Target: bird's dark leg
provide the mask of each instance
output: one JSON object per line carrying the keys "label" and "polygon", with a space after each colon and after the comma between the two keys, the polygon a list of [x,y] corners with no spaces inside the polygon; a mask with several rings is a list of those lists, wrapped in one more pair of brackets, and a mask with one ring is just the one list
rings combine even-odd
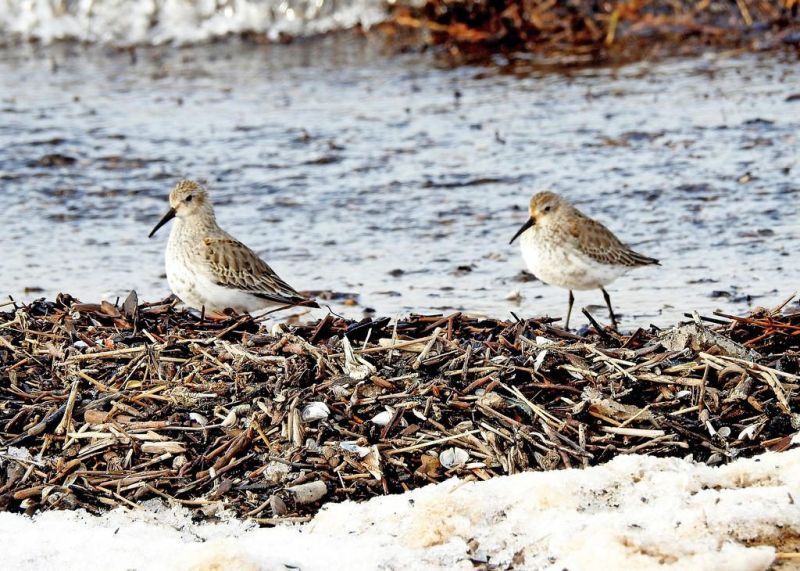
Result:
{"label": "bird's dark leg", "polygon": [[604,288],[600,288],[602,292],[609,311],[610,316],[614,330],[618,329],[617,321],[611,304],[610,297],[608,293]]}
{"label": "bird's dark leg", "polygon": [[569,290],[568,304],[568,308],[565,325],[565,329],[569,330],[569,325],[570,317],[574,302],[574,298],[573,291]]}

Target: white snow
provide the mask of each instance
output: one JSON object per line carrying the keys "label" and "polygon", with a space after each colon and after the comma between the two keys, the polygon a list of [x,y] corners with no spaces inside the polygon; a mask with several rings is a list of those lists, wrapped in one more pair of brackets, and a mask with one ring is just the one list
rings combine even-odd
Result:
{"label": "white snow", "polygon": [[800,448],[779,454],[771,453],[716,468],[683,460],[623,455],[605,465],[582,470],[525,473],[481,482],[466,482],[455,479],[400,495],[377,498],[367,502],[329,505],[308,524],[261,529],[249,523],[221,517],[219,523],[193,524],[185,509],[148,503],[141,512],[118,509],[100,518],[79,512],[49,512],[33,517],[0,512],[0,543],[4,569],[39,570],[105,569],[282,570],[298,567],[305,571],[333,569],[473,569],[473,560],[519,569],[581,569],[760,570],[769,568],[782,546],[792,552],[800,531]]}
{"label": "white snow", "polygon": [[144,44],[191,44],[248,32],[264,33],[274,41],[283,33],[298,36],[314,35],[360,25],[368,27],[383,20],[386,14],[383,0],[229,0],[222,2],[215,0],[85,0],[70,2],[47,0],[0,0],[0,34],[13,38],[34,39],[47,43],[67,39],[124,46]]}

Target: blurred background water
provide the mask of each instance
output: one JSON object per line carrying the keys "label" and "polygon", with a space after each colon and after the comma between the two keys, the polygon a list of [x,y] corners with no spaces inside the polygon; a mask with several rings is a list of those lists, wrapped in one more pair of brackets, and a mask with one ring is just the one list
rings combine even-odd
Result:
{"label": "blurred background water", "polygon": [[[349,33],[330,34],[285,45],[206,40],[227,34],[246,10],[273,10],[255,27],[276,38],[287,24],[290,4],[269,2],[141,2],[174,19],[169,23],[136,13],[127,25],[114,16],[132,5],[126,2],[7,2],[0,28],[8,41],[0,52],[0,207],[3,217],[0,293],[22,301],[66,291],[85,301],[116,298],[135,288],[146,301],[168,295],[162,260],[167,230],[148,241],[147,234],[166,208],[168,190],[183,176],[207,182],[222,226],[255,249],[290,283],[301,290],[330,290],[347,294],[330,302],[336,310],[357,318],[368,308],[384,314],[462,310],[496,316],[564,314],[567,293],[527,279],[517,245],[507,242],[524,219],[529,195],[546,187],[562,193],[644,254],[662,259],[662,267],[636,270],[608,288],[625,326],[671,323],[688,310],[741,312],[754,305],[776,305],[798,288],[798,134],[800,126],[800,85],[796,63],[771,56],[722,54],[693,59],[564,72],[507,73],[502,66],[443,68],[430,55],[390,55],[380,41]],[[304,3],[306,16],[292,21],[312,36],[336,19],[329,29],[379,20],[380,4],[369,0]],[[579,292],[576,305],[595,305],[602,320],[600,292]],[[24,4],[40,17],[13,17]],[[119,50],[119,46],[136,43],[136,51]],[[66,37],[84,42],[53,42]]]}

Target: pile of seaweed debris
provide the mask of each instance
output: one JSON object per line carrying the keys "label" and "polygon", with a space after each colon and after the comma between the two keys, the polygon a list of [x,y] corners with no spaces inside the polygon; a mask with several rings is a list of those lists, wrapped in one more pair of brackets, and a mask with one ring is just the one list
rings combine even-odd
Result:
{"label": "pile of seaweed debris", "polygon": [[0,509],[16,511],[84,508],[95,513],[157,497],[189,507],[198,518],[233,512],[263,524],[307,520],[325,503],[400,492],[455,476],[478,480],[528,470],[548,470],[592,466],[624,453],[687,457],[713,464],[791,446],[800,425],[797,390],[800,347],[800,313],[784,306],[746,316],[699,317],[666,331],[640,329],[627,336],[595,326],[586,336],[575,335],[548,319],[506,321],[455,315],[350,321],[330,315],[309,325],[266,324],[246,315],[211,323],[166,304],[138,304],[133,293],[123,305],[79,303],[70,296],[0,309]]}
{"label": "pile of seaweed debris", "polygon": [[633,61],[656,55],[695,54],[707,48],[763,50],[800,45],[800,0],[612,0],[601,2],[594,0],[559,0],[537,1],[507,0],[426,0],[422,2],[392,2],[391,17],[381,28],[386,32],[397,35],[413,29],[425,44],[444,46],[449,54],[457,59],[482,59],[497,53],[532,53],[557,58],[559,65]]}

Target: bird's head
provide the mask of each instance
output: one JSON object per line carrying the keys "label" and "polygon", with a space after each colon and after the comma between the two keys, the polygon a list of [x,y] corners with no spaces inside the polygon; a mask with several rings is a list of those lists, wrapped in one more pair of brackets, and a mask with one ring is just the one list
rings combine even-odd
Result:
{"label": "bird's head", "polygon": [[165,224],[174,217],[182,218],[186,218],[205,213],[213,215],[213,211],[211,205],[206,189],[197,182],[190,180],[181,180],[174,188],[171,192],[169,198],[170,208],[167,212],[153,229],[149,236],[151,237]]}
{"label": "bird's head", "polygon": [[177,217],[188,217],[206,210],[210,205],[208,194],[205,188],[195,181],[189,180],[181,180],[174,188],[171,192],[169,197],[170,207],[175,210]]}
{"label": "bird's head", "polygon": [[535,226],[539,228],[543,228],[549,226],[556,218],[559,212],[569,207],[568,203],[558,195],[549,191],[545,191],[535,194],[531,199],[529,205],[529,218],[517,232],[511,240],[510,244],[525,231]]}

